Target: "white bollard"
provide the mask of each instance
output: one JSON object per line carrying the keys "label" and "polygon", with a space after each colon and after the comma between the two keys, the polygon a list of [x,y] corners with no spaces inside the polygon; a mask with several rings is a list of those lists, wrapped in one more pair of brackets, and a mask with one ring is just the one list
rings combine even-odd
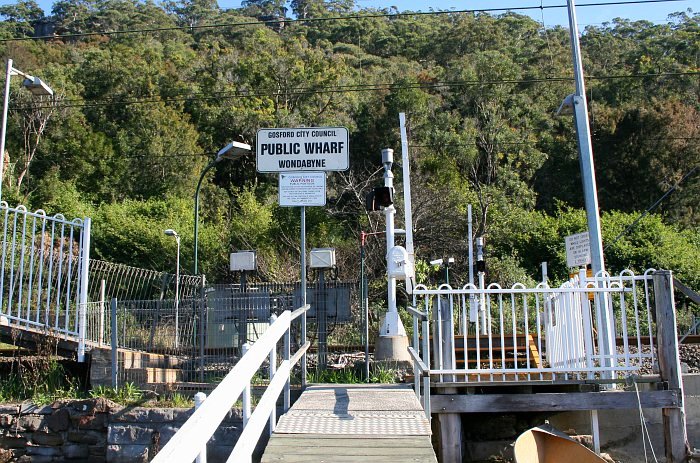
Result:
{"label": "white bollard", "polygon": [[[206,398],[206,394],[202,392],[198,392],[194,397],[195,407],[196,411],[204,402]],[[207,463],[207,449],[206,442],[200,451],[200,454],[196,458],[196,463]]]}

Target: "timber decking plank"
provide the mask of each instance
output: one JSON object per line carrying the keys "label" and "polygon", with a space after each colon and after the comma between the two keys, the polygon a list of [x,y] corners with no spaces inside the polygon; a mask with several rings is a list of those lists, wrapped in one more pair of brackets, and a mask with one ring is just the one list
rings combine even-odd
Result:
{"label": "timber decking plank", "polygon": [[307,389],[289,412],[281,417],[276,430],[270,438],[261,463],[284,462],[288,463],[359,462],[399,462],[438,463],[431,442],[429,424],[412,389],[405,386],[331,385],[325,386],[313,386]]}
{"label": "timber decking plank", "polygon": [[321,448],[328,448],[343,447],[356,448],[359,440],[364,444],[372,445],[378,448],[399,448],[403,449],[416,448],[425,448],[426,444],[430,444],[430,438],[413,436],[405,438],[379,438],[363,436],[319,435],[314,434],[301,437],[297,434],[275,434],[274,438],[269,441],[267,449],[279,447],[284,448],[300,443],[308,447]]}

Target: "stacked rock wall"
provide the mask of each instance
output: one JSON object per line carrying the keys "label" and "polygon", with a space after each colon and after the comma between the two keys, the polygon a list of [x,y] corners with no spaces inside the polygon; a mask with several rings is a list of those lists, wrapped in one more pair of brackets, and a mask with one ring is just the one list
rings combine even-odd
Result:
{"label": "stacked rock wall", "polygon": [[[21,463],[86,462],[140,463],[149,461],[175,433],[193,412],[189,409],[165,409],[130,407],[122,407],[103,399],[57,402],[49,406],[38,407],[31,404],[0,406],[0,463],[16,462]],[[235,445],[242,428],[242,420],[239,412],[232,409],[208,444],[208,460],[212,462],[225,461]]]}

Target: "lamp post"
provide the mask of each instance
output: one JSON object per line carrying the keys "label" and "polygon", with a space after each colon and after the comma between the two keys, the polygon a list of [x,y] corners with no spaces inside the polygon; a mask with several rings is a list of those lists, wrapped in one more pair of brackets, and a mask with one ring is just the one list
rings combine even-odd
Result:
{"label": "lamp post", "polygon": [[35,96],[53,96],[53,90],[38,78],[25,73],[13,67],[13,59],[7,59],[6,76],[5,82],[2,121],[0,136],[0,201],[2,198],[2,188],[4,173],[4,159],[6,136],[7,119],[9,104],[10,82],[12,76],[17,75],[24,77],[22,84],[27,89]]}
{"label": "lamp post", "polygon": [[175,297],[175,348],[177,349],[179,346],[179,283],[180,279],[179,275],[180,263],[180,236],[174,229],[168,229],[164,231],[165,235],[175,237],[177,248],[176,268]]}
{"label": "lamp post", "polygon": [[199,193],[204,177],[208,171],[223,159],[228,159],[233,160],[242,157],[251,152],[251,148],[249,144],[233,141],[219,151],[215,159],[209,162],[203,171],[199,179],[196,189],[194,199],[195,199],[194,222],[194,275],[198,275],[198,226],[199,204]]}

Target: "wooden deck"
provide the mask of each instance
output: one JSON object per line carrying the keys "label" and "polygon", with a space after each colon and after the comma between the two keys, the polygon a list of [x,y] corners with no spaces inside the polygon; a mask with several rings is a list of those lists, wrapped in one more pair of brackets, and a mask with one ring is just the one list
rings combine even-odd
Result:
{"label": "wooden deck", "polygon": [[430,425],[412,389],[399,385],[320,385],[307,388],[288,413],[280,417],[276,430],[270,439],[262,459],[262,463],[285,462],[299,463],[304,462],[407,462],[436,463],[437,459],[431,443]]}

